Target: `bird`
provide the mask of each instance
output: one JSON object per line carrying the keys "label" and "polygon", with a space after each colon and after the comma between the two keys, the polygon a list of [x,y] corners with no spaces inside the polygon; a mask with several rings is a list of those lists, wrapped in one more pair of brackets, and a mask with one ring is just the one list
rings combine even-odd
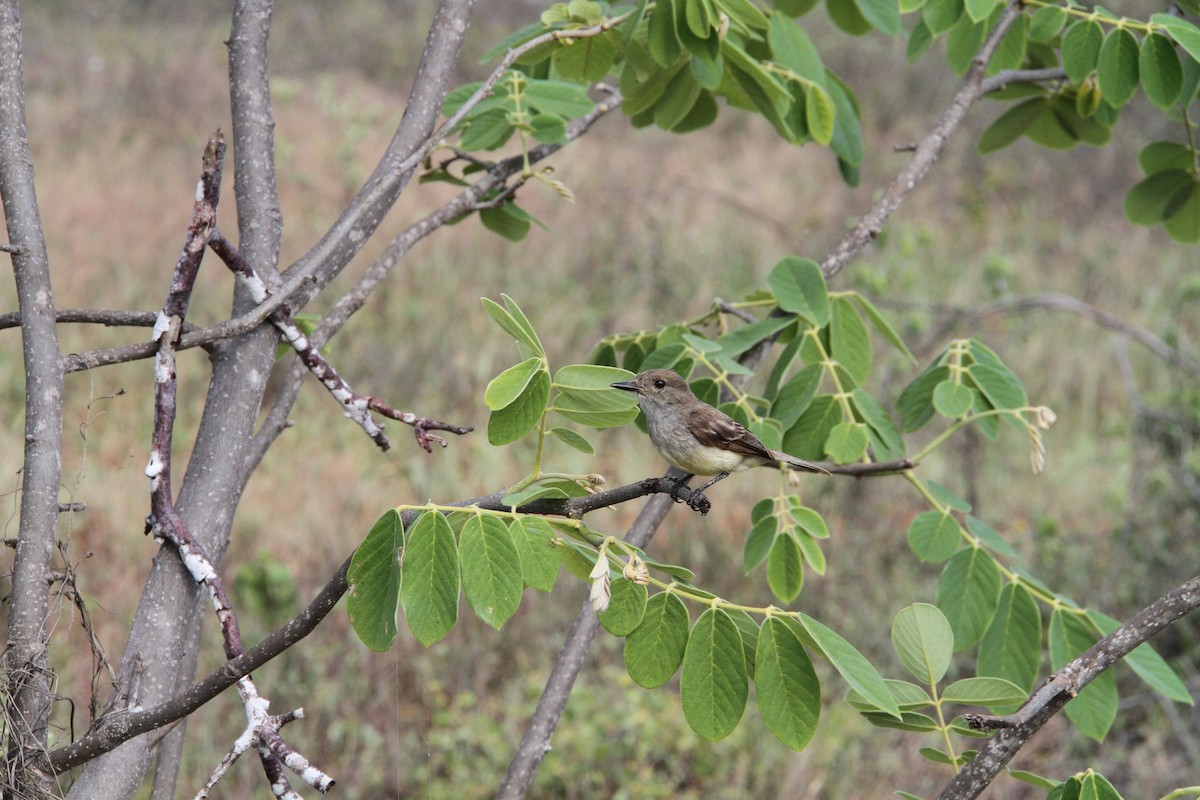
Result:
{"label": "bird", "polygon": [[[677,373],[668,369],[654,369],[641,372],[630,381],[611,383],[612,388],[633,392],[645,417],[651,442],[668,463],[686,473],[672,488],[671,497],[678,502],[684,502],[679,493],[682,488],[690,489],[687,505],[703,514],[709,506],[703,492],[732,473],[758,466],[785,466],[794,470],[829,474],[821,466],[769,448],[754,434],[731,417],[696,397],[688,383]],[[695,490],[686,485],[694,476],[712,476],[708,482]]]}

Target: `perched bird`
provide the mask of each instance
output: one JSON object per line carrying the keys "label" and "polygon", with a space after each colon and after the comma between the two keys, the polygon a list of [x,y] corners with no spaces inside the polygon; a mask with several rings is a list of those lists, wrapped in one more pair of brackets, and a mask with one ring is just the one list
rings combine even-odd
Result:
{"label": "perched bird", "polygon": [[[687,474],[677,482],[671,493],[675,501],[683,501],[678,493],[681,488],[689,488],[688,505],[695,510],[707,509],[708,504],[703,495],[704,491],[733,472],[760,466],[784,466],[801,471],[827,473],[821,466],[767,448],[759,438],[729,416],[697,398],[686,381],[675,372],[665,369],[642,371],[631,381],[610,384],[614,388],[636,393],[639,405],[645,416],[651,441],[666,461]],[[686,484],[694,476],[715,476],[698,489],[692,490]]]}

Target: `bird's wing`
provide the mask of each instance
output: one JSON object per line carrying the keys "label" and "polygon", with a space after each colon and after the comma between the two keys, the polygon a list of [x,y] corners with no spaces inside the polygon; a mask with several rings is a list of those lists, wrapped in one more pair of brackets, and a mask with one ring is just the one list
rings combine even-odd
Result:
{"label": "bird's wing", "polygon": [[716,447],[747,455],[760,456],[770,461],[775,459],[770,450],[751,432],[730,417],[722,413],[707,413],[697,410],[689,413],[689,426],[697,440],[703,445]]}

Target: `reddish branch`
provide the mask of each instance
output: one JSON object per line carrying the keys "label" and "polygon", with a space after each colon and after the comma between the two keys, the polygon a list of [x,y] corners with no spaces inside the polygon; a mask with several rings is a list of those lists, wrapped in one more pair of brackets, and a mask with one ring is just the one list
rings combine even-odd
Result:
{"label": "reddish branch", "polygon": [[[322,384],[343,408],[346,416],[358,424],[381,449],[387,452],[390,444],[382,428],[371,415],[372,410],[413,427],[417,443],[427,452],[431,452],[430,441],[436,441],[444,447],[447,443],[443,438],[429,433],[430,430],[440,430],[462,435],[474,430],[469,426],[460,426],[394,409],[377,398],[355,392],[320,353],[319,346],[303,333],[293,319],[288,306],[280,306],[267,317],[293,348],[305,366]],[[250,293],[256,304],[266,303],[273,296],[265,283],[239,251],[219,230],[214,230],[207,242]]]}
{"label": "reddish branch", "polygon": [[[175,347],[206,245],[214,232],[225,145],[219,130],[206,147],[203,173],[198,186],[194,212],[164,306],[152,333],[159,346],[155,361],[155,409],[151,451],[146,473],[151,482],[151,511],[147,528],[158,540],[172,543],[190,575],[208,590],[221,627],[226,658],[241,656],[243,649],[238,622],[215,566],[175,509],[171,488],[171,447],[177,395]],[[305,765],[297,773],[312,786],[325,793],[335,781],[310,765],[276,734],[281,720],[266,713],[270,702],[261,696],[249,675],[238,679],[238,689],[249,724],[199,795],[203,797],[234,760],[252,746],[258,749],[276,796],[292,792],[278,763]]]}

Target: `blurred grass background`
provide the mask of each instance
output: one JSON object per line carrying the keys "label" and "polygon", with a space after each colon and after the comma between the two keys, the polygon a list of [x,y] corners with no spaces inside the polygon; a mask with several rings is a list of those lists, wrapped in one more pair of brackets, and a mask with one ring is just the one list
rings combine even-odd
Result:
{"label": "blurred grass background", "polygon": [[[1137,178],[1136,148],[1162,134],[1159,116],[1130,108],[1110,148],[1053,154],[1023,142],[985,160],[974,154],[974,138],[998,112],[984,104],[870,253],[837,279],[894,306],[895,318],[923,363],[953,335],[982,337],[1025,379],[1031,400],[1057,410],[1045,475],[1029,475],[1025,440],[1007,431],[995,445],[960,434],[925,471],[975,501],[977,514],[1008,535],[1034,574],[1078,601],[1123,618],[1194,571],[1196,499],[1180,487],[1178,465],[1197,471],[1185,447],[1196,426],[1196,390],[1134,344],[1127,351],[1139,394],[1135,403],[1118,376],[1117,338],[1066,315],[993,316],[951,327],[931,304],[974,306],[1022,293],[1066,292],[1193,351],[1198,330],[1196,252],[1123,220],[1121,198]],[[860,189],[845,188],[827,151],[785,146],[761,120],[729,112],[706,132],[679,138],[610,118],[553,162],[579,200],[572,206],[531,185],[520,201],[550,228],[511,245],[469,220],[423,241],[332,346],[331,358],[351,384],[405,409],[485,429],[482,389],[516,354],[477,304],[479,295],[516,297],[541,333],[555,366],[583,360],[598,337],[682,319],[757,287],[782,255],[822,256],[908,156],[892,149],[917,140],[958,82],[935,57],[908,67],[901,42],[836,36],[821,11],[808,18],[827,61],[859,91],[869,149]],[[228,128],[225,50],[228,4],[73,0],[24,8],[30,134],[59,305],[153,310],[161,304],[189,214],[201,149],[214,127]],[[309,719],[289,729],[289,740],[338,779],[341,797],[487,797],[496,787],[586,587],[567,577],[549,597],[530,592],[515,618],[499,634],[466,615],[450,637],[426,651],[403,633],[390,653],[369,654],[337,611],[304,643],[256,673],[276,712],[303,704]],[[765,732],[753,709],[731,738],[711,746],[688,731],[672,690],[642,691],[623,674],[620,640],[600,636],[533,789],[544,798],[881,797],[899,788],[928,796],[949,777],[915,752],[930,741],[872,729],[840,705],[841,682],[824,672],[828,704],[817,738],[805,753],[792,754]],[[311,384],[242,501],[225,567],[249,644],[307,603],[387,506],[484,494],[520,479],[533,457],[525,444],[494,450],[479,431],[427,457],[393,424],[394,449],[384,456]],[[296,0],[276,7],[272,48],[285,265],[308,249],[363,180],[397,124],[433,3],[407,0],[348,5]],[[103,644],[116,661],[155,545],[141,536],[152,390],[149,361],[69,376],[63,494],[90,507],[63,519],[63,532]],[[828,575],[810,578],[796,606],[836,627],[890,674],[901,675],[887,639],[893,614],[913,600],[933,601],[938,567],[918,563],[905,546],[906,526],[921,504],[897,481],[808,481],[801,491],[831,522]],[[1121,718],[1104,746],[1081,739],[1058,719],[1015,762],[1062,778],[1092,763],[1133,796],[1156,796],[1200,774],[1196,713],[1167,706],[1123,670]],[[741,575],[741,549],[753,500],[772,489],[768,475],[748,472],[719,485],[709,517],[673,512],[651,548],[657,558],[693,567],[702,585],[742,602],[770,602],[761,573]],[[8,332],[0,359],[1,441],[5,537],[16,535],[23,395],[18,334]],[[56,655],[63,701],[55,712],[60,742],[85,729],[90,657],[74,611],[62,604]],[[664,468],[633,427],[594,435],[598,457],[553,449],[553,464],[626,483]],[[231,692],[192,717],[180,791],[194,791],[240,731],[241,708]],[[479,78],[478,53],[539,10],[528,2],[480,5],[463,62],[463,81]],[[394,235],[446,198],[446,186],[413,186],[348,273],[356,273]],[[208,368],[199,350],[181,356],[180,458],[198,419]],[[209,258],[193,300],[191,321],[206,325],[227,314],[231,277]],[[1196,687],[1197,625],[1185,621],[1158,642]],[[66,352],[141,339],[141,332],[63,326]],[[877,396],[890,401],[916,372],[877,348]],[[243,763],[224,780],[219,796],[259,796],[265,791],[257,765]],[[598,513],[591,525],[619,534],[636,508]],[[1158,429],[1135,415],[1138,403],[1183,413]],[[220,217],[227,233],[236,227],[230,174]],[[208,626],[204,670],[219,663],[218,633]],[[1037,794],[1006,780],[991,795],[1013,799]],[[2,283],[0,310],[16,308],[12,283]]]}

